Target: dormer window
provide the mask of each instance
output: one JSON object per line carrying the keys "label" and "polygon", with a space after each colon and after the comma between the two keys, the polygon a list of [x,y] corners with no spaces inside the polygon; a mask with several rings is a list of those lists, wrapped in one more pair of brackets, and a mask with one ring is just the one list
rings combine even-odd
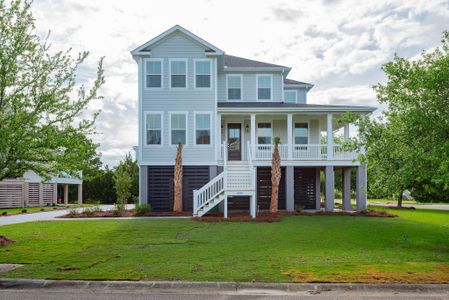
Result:
{"label": "dormer window", "polygon": [[151,59],[146,61],[146,88],[161,88],[162,86],[162,60],[159,60]]}
{"label": "dormer window", "polygon": [[271,100],[272,86],[272,76],[270,75],[258,75],[257,78],[257,99],[260,100]]}
{"label": "dormer window", "polygon": [[198,88],[210,88],[211,86],[211,61],[209,60],[196,60],[195,63],[195,87]]}
{"label": "dormer window", "polygon": [[187,61],[185,60],[171,60],[170,63],[170,84],[171,88],[186,88],[187,86]]}

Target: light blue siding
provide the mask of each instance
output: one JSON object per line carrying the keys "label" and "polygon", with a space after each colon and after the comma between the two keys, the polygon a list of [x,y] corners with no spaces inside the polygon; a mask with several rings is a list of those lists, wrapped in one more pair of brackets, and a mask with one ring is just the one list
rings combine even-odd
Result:
{"label": "light blue siding", "polygon": [[[215,96],[215,76],[213,71],[211,77],[211,89],[195,89],[194,84],[194,59],[206,59],[204,48],[193,40],[178,33],[175,33],[163,40],[158,44],[151,48],[151,58],[160,58],[163,62],[163,73],[162,88],[158,89],[146,89],[144,84],[145,76],[139,79],[141,82],[142,105],[141,109],[142,125],[140,130],[142,130],[142,136],[145,136],[145,123],[144,114],[148,111],[157,111],[163,113],[163,145],[158,147],[142,146],[142,164],[174,164],[176,152],[176,146],[170,146],[170,135],[169,112],[187,112],[187,145],[185,145],[183,152],[183,160],[184,164],[206,164],[215,161],[215,113],[216,109]],[[211,127],[211,145],[204,145],[198,146],[194,145],[194,112],[202,112],[212,112]],[[169,89],[169,70],[170,66],[169,61],[174,58],[187,59],[187,88],[183,89]],[[215,59],[211,59],[212,70],[215,70]],[[146,139],[142,139],[143,144]],[[140,66],[144,66],[143,62]]]}
{"label": "light blue siding", "polygon": [[239,73],[233,72],[226,73],[222,73],[218,74],[218,101],[227,101],[227,93],[226,74],[239,74],[243,75],[243,82],[242,86],[243,92],[241,101],[248,102],[258,101],[257,98],[257,86],[256,82],[257,74],[268,74],[272,75],[273,80],[272,87],[273,88],[272,95],[273,98],[272,101],[277,102],[281,102],[283,90],[282,89],[282,83],[283,77],[280,72],[274,72],[270,73],[266,72],[243,72]]}

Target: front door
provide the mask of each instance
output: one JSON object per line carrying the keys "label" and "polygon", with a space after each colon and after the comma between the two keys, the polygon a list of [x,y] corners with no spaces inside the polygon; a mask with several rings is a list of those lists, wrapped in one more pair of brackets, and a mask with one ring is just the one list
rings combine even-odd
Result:
{"label": "front door", "polygon": [[234,123],[230,123],[227,125],[228,135],[228,160],[241,160],[241,149],[242,145],[241,140],[241,124],[237,123],[233,124]]}

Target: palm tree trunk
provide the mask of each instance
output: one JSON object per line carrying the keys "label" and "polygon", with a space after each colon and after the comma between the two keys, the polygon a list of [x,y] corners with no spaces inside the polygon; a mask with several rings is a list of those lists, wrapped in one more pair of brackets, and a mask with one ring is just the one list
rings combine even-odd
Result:
{"label": "palm tree trunk", "polygon": [[279,138],[277,137],[276,136],[274,143],[274,148],[272,158],[271,180],[272,182],[272,192],[270,206],[270,211],[275,214],[278,210],[278,201],[279,185],[281,177],[281,165],[279,151],[278,146],[279,142]]}
{"label": "palm tree trunk", "polygon": [[177,151],[175,163],[174,174],[174,194],[173,211],[176,212],[181,212],[182,210],[182,184],[183,178],[182,157],[182,150],[183,146],[180,142],[177,147]]}

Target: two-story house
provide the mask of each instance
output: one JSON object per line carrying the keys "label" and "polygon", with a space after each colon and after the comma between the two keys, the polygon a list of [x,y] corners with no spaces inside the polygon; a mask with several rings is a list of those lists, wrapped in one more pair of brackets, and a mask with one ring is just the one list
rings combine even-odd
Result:
{"label": "two-story house", "polygon": [[[287,78],[290,71],[289,67],[232,56],[180,26],[176,25],[131,52],[138,66],[138,114],[139,126],[137,158],[140,169],[140,203],[150,203],[155,211],[170,211],[172,207],[174,163],[177,143],[183,143],[183,210],[192,211],[194,216],[201,216],[218,206],[227,217],[228,209],[247,209],[254,218],[257,210],[269,209],[271,194],[271,162],[274,137],[280,137],[281,141],[279,148],[282,164],[282,175],[279,194],[279,209],[293,211],[297,205],[307,209],[321,209],[320,173],[324,171],[325,183],[325,211],[334,210],[334,172],[343,172],[343,208],[350,210],[351,171],[356,170],[357,211],[366,210],[366,169],[357,159],[357,154],[344,151],[340,145],[334,143],[334,131],[343,130],[345,139],[349,137],[349,124],[342,125],[336,121],[345,112],[368,114],[376,109],[364,106],[318,105],[308,103],[307,93],[314,85]],[[326,136],[326,144],[321,143],[322,137]]]}

